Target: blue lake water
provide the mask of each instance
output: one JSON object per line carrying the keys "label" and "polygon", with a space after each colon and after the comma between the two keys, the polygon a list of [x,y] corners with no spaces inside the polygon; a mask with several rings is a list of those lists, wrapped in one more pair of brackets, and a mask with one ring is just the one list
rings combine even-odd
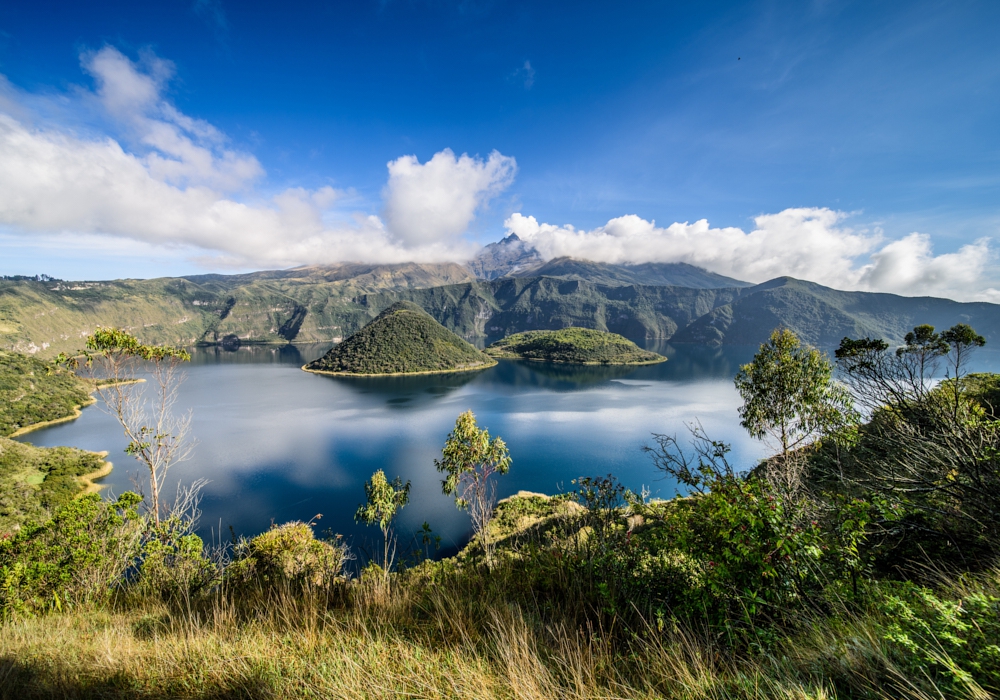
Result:
{"label": "blue lake water", "polygon": [[[751,359],[755,348],[714,348],[650,343],[646,346],[671,358],[664,364],[627,368],[582,367],[503,360],[497,366],[478,373],[376,378],[336,378],[302,372],[301,365],[323,354],[330,345],[277,348],[197,348],[180,389],[177,409],[193,411],[194,457],[172,468],[165,493],[172,496],[178,480],[188,484],[200,476],[211,480],[203,492],[200,532],[203,536],[228,539],[230,525],[237,534],[254,535],[272,524],[323,516],[316,529],[340,532],[360,550],[375,540],[375,531],[354,524],[353,513],[364,498],[363,483],[376,469],[412,482],[411,502],[398,519],[399,538],[406,541],[427,520],[448,551],[467,540],[470,520],[442,492],[434,462],[459,413],[472,408],[480,425],[506,440],[513,460],[509,474],[499,478],[498,492],[501,497],[523,489],[551,493],[572,489],[575,477],[613,474],[633,490],[648,487],[654,496],[673,497],[676,486],[662,478],[643,449],[654,433],[685,434],[685,424],[698,419],[711,437],[732,443],[734,464],[750,466],[767,451],[739,429],[737,411],[740,402],[732,381],[739,365]],[[95,451],[107,450],[116,467],[105,480],[108,494],[132,489],[130,478],[144,479],[136,462],[122,451],[127,443],[117,423],[96,405],[86,409],[78,420],[25,435],[23,440],[44,446],[68,445]]]}

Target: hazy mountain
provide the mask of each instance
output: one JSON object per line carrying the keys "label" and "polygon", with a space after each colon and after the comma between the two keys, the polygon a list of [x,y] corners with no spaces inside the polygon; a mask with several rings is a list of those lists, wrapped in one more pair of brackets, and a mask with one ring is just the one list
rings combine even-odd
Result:
{"label": "hazy mountain", "polygon": [[686,263],[648,263],[633,265],[620,265],[580,260],[568,257],[562,257],[509,273],[513,277],[550,277],[582,280],[605,285],[630,285],[677,286],[704,289],[732,287],[749,287],[753,284],[716,274]]}
{"label": "hazy mountain", "polygon": [[521,240],[517,235],[512,233],[501,241],[489,244],[471,261],[466,266],[477,278],[490,280],[514,273],[524,268],[538,264],[542,261],[541,257],[531,245]]}

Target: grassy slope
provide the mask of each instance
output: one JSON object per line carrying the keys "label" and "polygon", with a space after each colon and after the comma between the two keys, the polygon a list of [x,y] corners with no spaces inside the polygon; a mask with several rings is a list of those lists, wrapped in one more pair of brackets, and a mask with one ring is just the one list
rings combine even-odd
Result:
{"label": "grassy slope", "polygon": [[655,363],[665,361],[662,356],[641,349],[632,342],[619,335],[595,330],[572,327],[555,331],[530,331],[510,336],[489,346],[484,352],[494,357],[517,358],[579,364],[615,364],[619,365]]}
{"label": "grassy slope", "polygon": [[376,319],[332,349],[323,357],[309,364],[307,370],[359,374],[387,374],[447,371],[488,366],[495,363],[472,346],[445,328],[417,306],[409,302],[397,302],[381,313]]}
{"label": "grassy slope", "polygon": [[90,402],[90,385],[66,370],[57,370],[38,359],[0,350],[0,533],[10,532],[28,522],[38,522],[50,516],[53,510],[81,492],[86,485],[78,478],[101,470],[105,463],[102,455],[66,447],[40,448],[10,440],[4,437],[31,425],[73,416],[77,407]]}
{"label": "grassy slope", "polygon": [[41,448],[0,437],[0,535],[11,532],[28,523],[39,523],[50,517],[55,509],[81,493],[86,485],[79,477],[105,471],[106,465],[103,455],[67,447]]}
{"label": "grassy slope", "polygon": [[[652,624],[629,635],[614,627],[595,628],[564,614],[578,604],[568,599],[555,607],[534,598],[520,565],[543,551],[560,549],[582,523],[580,505],[538,494],[520,494],[499,504],[492,528],[498,543],[498,563],[491,571],[473,564],[468,549],[452,560],[418,566],[386,587],[378,576],[354,581],[334,604],[279,596],[257,615],[240,619],[223,598],[192,616],[153,602],[104,610],[84,607],[59,614],[0,622],[0,697],[35,698],[175,697],[180,698],[393,698],[397,697],[543,700],[617,698],[830,700],[834,698],[927,699],[922,679],[909,679],[899,670],[893,655],[906,650],[887,644],[885,614],[860,609],[820,613],[802,625],[803,632],[772,642],[771,650],[739,655],[717,644],[706,631]],[[956,596],[997,595],[1000,575],[995,572],[979,580],[965,580]],[[834,680],[847,691],[835,693]]]}
{"label": "grassy slope", "polygon": [[90,385],[69,371],[55,368],[37,359],[16,353],[0,350],[0,436],[7,436],[33,424],[56,420],[73,415],[76,408],[91,402]]}

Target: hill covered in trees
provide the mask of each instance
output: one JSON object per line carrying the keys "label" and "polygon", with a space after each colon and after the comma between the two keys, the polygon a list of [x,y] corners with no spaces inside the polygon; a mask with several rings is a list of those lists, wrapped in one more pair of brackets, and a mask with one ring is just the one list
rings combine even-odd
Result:
{"label": "hill covered in trees", "polygon": [[523,359],[578,364],[597,364],[620,365],[659,363],[667,359],[657,354],[641,349],[633,342],[619,335],[585,328],[572,327],[554,331],[531,331],[515,334],[490,345],[484,352],[492,357]]}
{"label": "hill covered in trees", "polygon": [[437,322],[418,306],[410,302],[397,302],[386,309],[362,329],[332,349],[321,358],[305,366],[308,371],[342,374],[373,375],[462,371],[484,368],[496,364],[493,360]]}

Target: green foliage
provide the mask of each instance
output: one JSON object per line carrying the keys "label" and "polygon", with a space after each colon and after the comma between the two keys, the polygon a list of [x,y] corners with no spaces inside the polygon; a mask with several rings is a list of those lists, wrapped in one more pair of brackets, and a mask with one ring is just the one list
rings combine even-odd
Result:
{"label": "green foliage", "polygon": [[554,331],[530,331],[514,334],[492,344],[484,352],[491,356],[501,358],[516,358],[578,364],[608,364],[615,365],[648,364],[662,362],[667,358],[641,349],[631,341],[617,334],[582,328],[572,327]]}
{"label": "green foliage", "polygon": [[38,524],[50,518],[55,510],[79,494],[83,487],[79,477],[99,471],[105,464],[103,455],[67,447],[41,448],[0,437],[0,535],[13,532],[28,524]]}
{"label": "green foliage", "polygon": [[978,586],[967,578],[966,586],[972,582],[971,590],[935,590],[909,582],[882,582],[874,590],[874,606],[882,617],[882,634],[893,649],[896,662],[913,678],[930,678],[945,697],[975,696],[968,691],[976,686],[994,692],[1000,691],[1000,592],[996,588]]}
{"label": "green foliage", "polygon": [[280,592],[299,593],[310,591],[328,591],[340,580],[347,552],[342,545],[316,539],[310,525],[300,522],[293,522],[276,527],[247,541],[237,544],[234,560],[225,570],[225,582],[235,598],[273,595]]}
{"label": "green foliage", "polygon": [[389,307],[365,327],[336,346],[321,358],[307,365],[307,369],[328,372],[363,375],[432,372],[479,369],[493,365],[494,361],[441,325],[415,304],[400,302]]}
{"label": "green foliage", "polygon": [[61,610],[84,602],[102,600],[123,583],[123,577],[138,555],[142,524],[135,509],[142,498],[133,493],[125,493],[114,503],[104,501],[95,494],[75,499],[58,509],[53,518],[41,525],[24,529],[14,536],[0,539],[0,615],[37,614],[52,610]]}
{"label": "green foliage", "polygon": [[150,362],[161,362],[168,359],[175,359],[181,361],[190,361],[190,355],[186,350],[164,346],[143,344],[134,336],[118,328],[104,327],[99,327],[87,338],[86,349],[100,353],[120,355],[126,357],[135,358]]}
{"label": "green foliage", "polygon": [[219,569],[213,561],[206,556],[202,539],[189,531],[190,524],[176,517],[164,520],[147,534],[141,550],[141,564],[138,578],[131,592],[141,598],[160,600],[176,608],[187,609],[219,579]]}
{"label": "green foliage", "polygon": [[457,508],[469,510],[474,530],[479,537],[488,561],[492,558],[492,542],[488,528],[496,502],[494,475],[508,473],[512,462],[505,443],[501,437],[491,439],[487,429],[479,429],[473,412],[469,410],[459,416],[453,430],[447,437],[440,461],[435,459],[435,468],[447,476],[442,483],[443,493],[454,496]]}
{"label": "green foliage", "polygon": [[76,408],[91,402],[89,385],[70,371],[18,353],[0,350],[0,437],[7,436],[21,429],[38,423],[60,419],[73,415]]}
{"label": "green foliage", "polygon": [[739,411],[742,425],[752,437],[759,439],[769,435],[776,439],[783,456],[821,435],[835,430],[851,421],[853,413],[849,392],[832,378],[833,365],[825,355],[817,350],[803,345],[795,334],[786,329],[776,329],[768,342],[762,345],[751,363],[742,366],[734,381],[744,401]]}
{"label": "green foliage", "polygon": [[[382,566],[387,574],[391,568],[390,548],[392,543],[390,536],[391,524],[397,513],[408,503],[411,484],[408,480],[405,485],[398,476],[392,482],[388,481],[383,470],[377,470],[364,485],[367,500],[366,504],[360,505],[355,513],[355,519],[368,525],[378,524],[383,534],[384,550]],[[426,530],[429,535],[429,526],[425,523]]]}

